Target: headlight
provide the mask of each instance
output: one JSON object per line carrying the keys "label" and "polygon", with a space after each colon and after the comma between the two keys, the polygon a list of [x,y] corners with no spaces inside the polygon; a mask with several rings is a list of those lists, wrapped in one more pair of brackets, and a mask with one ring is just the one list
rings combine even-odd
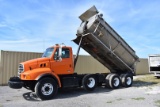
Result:
{"label": "headlight", "polygon": [[24,70],[24,65],[23,64],[19,64],[18,69],[18,73],[22,73]]}

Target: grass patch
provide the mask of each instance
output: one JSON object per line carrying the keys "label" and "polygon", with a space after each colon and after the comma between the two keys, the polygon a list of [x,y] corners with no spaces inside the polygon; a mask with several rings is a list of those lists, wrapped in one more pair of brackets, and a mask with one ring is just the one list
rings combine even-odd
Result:
{"label": "grass patch", "polygon": [[136,78],[134,81],[134,85],[139,86],[143,86],[152,85],[159,84],[160,83],[160,79],[158,79],[155,77],[153,76],[155,75],[144,75],[144,76]]}
{"label": "grass patch", "polygon": [[105,103],[112,103],[116,101],[120,101],[124,99],[121,98],[119,98],[114,101],[108,101]]}
{"label": "grass patch", "polygon": [[145,75],[142,77],[138,77],[140,78],[135,79],[135,81],[139,81],[150,82],[159,83],[160,81],[160,79],[158,79],[155,77],[153,76],[155,75]]}
{"label": "grass patch", "polygon": [[134,100],[139,100],[137,101],[141,100],[145,100],[145,98],[141,97],[137,97],[139,98],[131,98]]}
{"label": "grass patch", "polygon": [[160,107],[160,100],[156,100],[158,101],[155,101],[156,106]]}
{"label": "grass patch", "polygon": [[124,99],[120,98],[118,99],[116,100],[119,101],[123,100]]}
{"label": "grass patch", "polygon": [[109,102],[105,102],[108,103],[112,103],[112,101],[107,101]]}
{"label": "grass patch", "polygon": [[2,107],[4,106],[0,104],[0,107]]}

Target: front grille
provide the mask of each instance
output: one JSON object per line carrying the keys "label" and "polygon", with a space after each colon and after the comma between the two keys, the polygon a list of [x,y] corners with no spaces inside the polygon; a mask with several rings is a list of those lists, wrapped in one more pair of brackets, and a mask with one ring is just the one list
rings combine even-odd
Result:
{"label": "front grille", "polygon": [[22,73],[24,70],[24,65],[23,64],[19,64],[18,69],[18,73]]}

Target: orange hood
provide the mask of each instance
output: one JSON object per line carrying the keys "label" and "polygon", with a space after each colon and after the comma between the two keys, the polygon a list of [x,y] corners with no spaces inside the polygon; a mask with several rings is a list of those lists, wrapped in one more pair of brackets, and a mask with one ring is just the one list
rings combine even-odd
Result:
{"label": "orange hood", "polygon": [[42,67],[43,65],[44,64],[48,66],[49,66],[48,63],[50,62],[50,58],[36,58],[38,59],[34,59],[26,61],[21,63],[22,64],[24,65],[24,71],[32,70],[33,69]]}

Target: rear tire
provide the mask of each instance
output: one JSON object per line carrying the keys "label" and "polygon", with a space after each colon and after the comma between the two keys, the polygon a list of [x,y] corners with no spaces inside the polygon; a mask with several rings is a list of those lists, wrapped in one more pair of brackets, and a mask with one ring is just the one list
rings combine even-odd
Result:
{"label": "rear tire", "polygon": [[82,80],[82,84],[85,90],[89,91],[93,91],[95,89],[97,85],[97,78],[96,80],[95,75],[93,75],[87,74],[89,75],[85,75]]}
{"label": "rear tire", "polygon": [[158,76],[155,77],[158,79],[160,79],[160,77]]}
{"label": "rear tire", "polygon": [[122,74],[121,77],[121,81],[123,86],[126,87],[131,87],[133,82],[133,76],[130,74]]}
{"label": "rear tire", "polygon": [[36,86],[35,87],[35,92],[38,97],[43,100],[47,100],[51,99],[57,94],[58,88],[57,84],[55,80],[51,78],[45,78],[37,82]]}
{"label": "rear tire", "polygon": [[109,79],[111,75],[114,75],[112,74],[108,74],[105,79],[106,86],[107,88],[111,88],[109,84]]}
{"label": "rear tire", "polygon": [[109,84],[111,88],[115,89],[119,88],[120,84],[121,84],[119,76],[116,74],[112,74],[109,78]]}

